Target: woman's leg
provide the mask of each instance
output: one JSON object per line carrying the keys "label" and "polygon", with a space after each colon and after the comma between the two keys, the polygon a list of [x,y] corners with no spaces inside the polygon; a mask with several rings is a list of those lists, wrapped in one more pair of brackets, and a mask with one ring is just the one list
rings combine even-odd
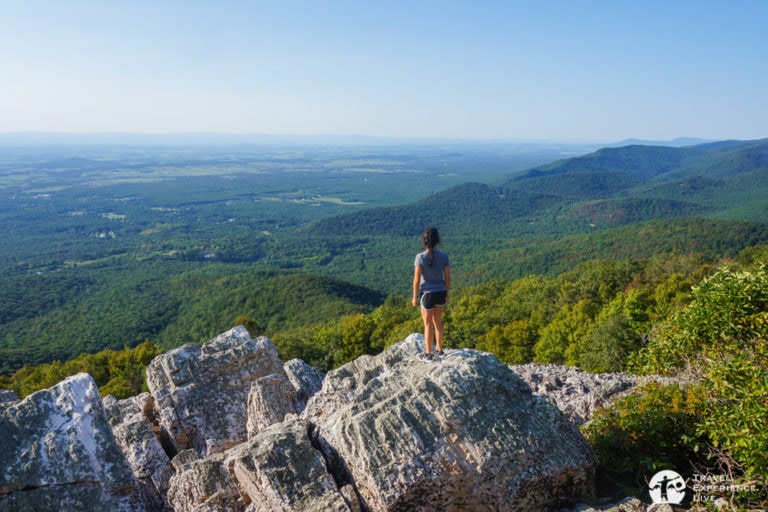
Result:
{"label": "woman's leg", "polygon": [[433,340],[434,336],[433,321],[433,317],[434,309],[430,310],[425,309],[421,307],[421,312],[424,325],[425,353],[430,355],[432,351]]}
{"label": "woman's leg", "polygon": [[431,320],[434,327],[435,342],[437,351],[442,351],[443,337],[443,326],[442,322],[443,308],[442,306],[436,306],[432,311],[432,318]]}

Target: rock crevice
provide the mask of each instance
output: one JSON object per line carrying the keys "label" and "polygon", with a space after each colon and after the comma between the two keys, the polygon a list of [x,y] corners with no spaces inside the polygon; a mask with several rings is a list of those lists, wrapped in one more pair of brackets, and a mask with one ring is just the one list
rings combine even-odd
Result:
{"label": "rock crevice", "polygon": [[360,494],[356,486],[352,475],[344,460],[339,455],[331,445],[326,442],[321,436],[316,425],[308,423],[307,435],[313,448],[322,456],[325,463],[325,467],[328,474],[332,477],[336,487],[345,499],[346,503],[353,512],[369,512],[369,508]]}

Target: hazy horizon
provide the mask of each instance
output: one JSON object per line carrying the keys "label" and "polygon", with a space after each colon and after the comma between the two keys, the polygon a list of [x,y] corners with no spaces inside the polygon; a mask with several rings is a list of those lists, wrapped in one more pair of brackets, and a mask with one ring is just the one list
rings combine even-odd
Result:
{"label": "hazy horizon", "polygon": [[54,145],[60,146],[79,145],[186,145],[193,144],[218,146],[237,145],[284,145],[345,146],[452,145],[469,146],[473,145],[540,146],[552,145],[596,147],[638,143],[677,146],[692,145],[731,139],[705,139],[682,136],[664,140],[639,139],[634,137],[622,140],[576,140],[460,138],[434,137],[401,137],[358,134],[304,134],[223,133],[209,132],[149,133],[109,132],[76,133],[64,132],[21,131],[23,132],[0,132],[0,146],[21,146]]}

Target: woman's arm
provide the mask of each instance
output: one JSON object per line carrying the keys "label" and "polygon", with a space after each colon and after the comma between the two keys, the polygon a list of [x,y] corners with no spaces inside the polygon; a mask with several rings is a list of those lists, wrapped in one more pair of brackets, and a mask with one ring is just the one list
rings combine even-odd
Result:
{"label": "woman's arm", "polygon": [[446,287],[446,300],[447,300],[451,285],[450,268],[451,267],[447,266],[445,267],[444,268],[444,280]]}
{"label": "woman's arm", "polygon": [[415,308],[418,304],[418,295],[420,283],[421,278],[422,270],[420,266],[415,266],[414,268],[413,287],[412,300],[412,304]]}

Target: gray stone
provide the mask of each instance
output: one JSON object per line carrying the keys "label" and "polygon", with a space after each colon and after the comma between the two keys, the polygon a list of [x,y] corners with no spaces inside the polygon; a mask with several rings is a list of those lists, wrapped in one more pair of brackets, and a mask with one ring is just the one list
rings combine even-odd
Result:
{"label": "gray stone", "polygon": [[176,451],[193,448],[201,458],[222,451],[247,440],[248,396],[252,383],[263,377],[275,374],[285,375],[275,345],[263,336],[254,341],[243,326],[239,326],[217,337],[200,347],[187,345],[156,357],[147,368],[147,381],[150,391],[154,397],[160,426],[168,435]]}
{"label": "gray stone", "polygon": [[275,425],[259,434],[230,457],[232,471],[248,502],[257,505],[256,510],[307,512],[350,512],[351,509],[327,470],[324,458],[312,445],[308,432],[308,426],[304,422],[296,421],[291,423]]}
{"label": "gray stone", "polygon": [[0,389],[0,404],[10,404],[19,401],[18,395],[12,390]]}
{"label": "gray stone", "polygon": [[532,363],[530,364],[510,366],[513,371],[529,384],[534,393],[548,397],[554,401],[564,414],[577,424],[581,425],[591,420],[596,410],[609,406],[616,399],[627,394],[636,387],[639,381],[637,377],[620,373],[611,373],[595,374],[583,371],[578,368],[559,365],[545,365]]}
{"label": "gray stone", "polygon": [[252,383],[248,398],[247,427],[248,438],[252,437],[271,425],[283,421],[287,414],[296,414],[296,391],[287,376],[283,374],[273,374],[261,378]]}
{"label": "gray stone", "polygon": [[117,444],[107,420],[97,386],[89,375],[82,373],[68,378],[51,388],[39,391],[12,405],[0,405],[0,451],[4,460],[0,466],[0,511],[41,510],[73,511],[90,510],[137,511],[145,509],[137,488],[137,482],[126,459]]}
{"label": "gray stone", "polygon": [[579,426],[591,421],[596,411],[602,408],[609,407],[618,399],[633,392],[637,387],[652,381],[667,384],[685,384],[684,379],[655,376],[639,376],[623,373],[590,373],[576,367],[551,364],[547,365],[532,363],[529,364],[510,366],[511,370],[528,383],[534,393],[554,401],[564,414]]}
{"label": "gray stone", "polygon": [[183,471],[185,466],[194,462],[200,459],[197,453],[192,449],[188,449],[180,452],[171,460],[172,464],[176,471]]}
{"label": "gray stone", "polygon": [[165,497],[173,470],[168,454],[164,450],[158,437],[159,431],[152,421],[154,399],[148,392],[123,400],[117,400],[111,396],[105,397],[103,401],[108,419],[119,447],[125,455],[138,482],[141,495],[148,511],[157,511],[170,510]]}
{"label": "gray stone", "polygon": [[242,502],[236,484],[230,477],[226,461],[229,454],[225,452],[212,455],[204,459],[198,459],[179,467],[177,473],[171,478],[168,496],[168,500],[175,512],[240,512],[244,510],[246,504]]}
{"label": "gray stone", "polygon": [[562,510],[561,512],[652,512],[672,512],[670,505],[664,505],[665,509],[658,505],[653,505],[649,506],[642,503],[639,499],[633,497],[629,497],[617,503],[596,507],[591,505],[581,504],[574,507]]}
{"label": "gray stone", "polygon": [[286,374],[296,390],[296,409],[298,413],[302,412],[306,405],[307,400],[315,394],[322,388],[322,384],[325,374],[319,369],[308,364],[302,360],[298,359],[293,359],[285,363],[284,368]]}

